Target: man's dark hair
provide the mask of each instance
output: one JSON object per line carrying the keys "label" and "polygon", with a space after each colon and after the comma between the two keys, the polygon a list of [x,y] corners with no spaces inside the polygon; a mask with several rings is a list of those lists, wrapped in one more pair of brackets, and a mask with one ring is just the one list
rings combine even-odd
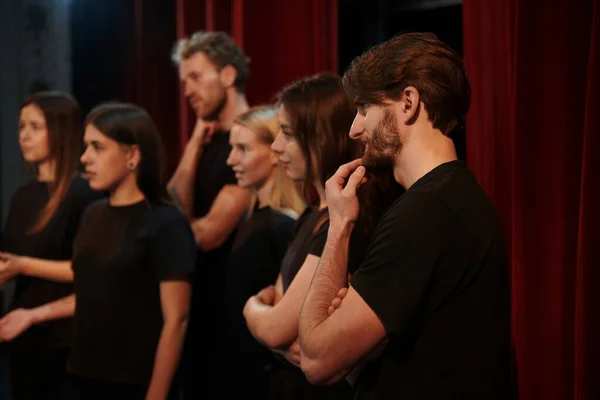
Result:
{"label": "man's dark hair", "polygon": [[386,99],[399,101],[405,88],[411,86],[417,89],[433,127],[448,135],[455,129],[463,125],[469,108],[471,92],[463,60],[457,53],[431,33],[405,33],[397,36],[367,51],[352,62],[343,79],[344,86],[350,98],[357,104],[382,104]]}

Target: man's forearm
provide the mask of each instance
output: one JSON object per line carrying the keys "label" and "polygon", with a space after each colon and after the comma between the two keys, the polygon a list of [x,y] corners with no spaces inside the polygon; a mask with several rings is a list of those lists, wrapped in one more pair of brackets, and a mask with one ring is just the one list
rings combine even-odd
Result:
{"label": "man's forearm", "polygon": [[72,317],[75,313],[76,298],[74,293],[71,295],[57,300],[34,308],[30,310],[32,312],[34,324],[38,324],[43,322]]}
{"label": "man's forearm", "polygon": [[352,225],[337,226],[331,225],[329,230],[326,244],[318,266],[316,270],[300,314],[299,327],[300,342],[303,352],[306,356],[311,357],[319,352],[320,340],[313,340],[313,333],[320,324],[328,318],[328,309],[340,289],[347,285],[348,246],[352,229]]}
{"label": "man's forearm", "polygon": [[176,170],[168,184],[169,191],[178,203],[188,218],[192,218],[194,195],[193,190],[196,177],[197,164],[202,155],[203,150],[202,143],[196,136],[192,136],[185,149],[181,160]]}
{"label": "man's forearm", "polygon": [[73,273],[71,260],[59,261],[40,259],[22,256],[20,260],[22,274],[58,282],[73,282]]}
{"label": "man's forearm", "polygon": [[234,185],[225,185],[214,200],[208,213],[202,217],[191,222],[191,227],[194,234],[196,243],[199,248],[206,252],[214,250],[222,246],[229,237],[239,222],[241,217],[247,208],[249,200],[249,193],[247,190]]}

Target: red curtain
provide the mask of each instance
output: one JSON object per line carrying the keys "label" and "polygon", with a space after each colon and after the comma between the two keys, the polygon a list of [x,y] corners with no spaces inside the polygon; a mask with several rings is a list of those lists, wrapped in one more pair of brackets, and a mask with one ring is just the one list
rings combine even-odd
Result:
{"label": "red curtain", "polygon": [[162,134],[167,152],[169,172],[173,172],[192,131],[195,117],[179,88],[177,70],[169,60],[172,47],[177,38],[188,36],[198,30],[214,31],[221,30],[229,33],[251,59],[251,72],[247,85],[247,97],[251,106],[272,100],[274,94],[285,85],[303,76],[323,71],[337,71],[337,16],[338,0],[178,0],[174,2],[154,0],[131,0],[122,4],[123,8],[132,9],[126,19],[130,23],[123,27],[123,42],[115,44],[123,49],[126,62],[126,78],[119,98],[144,106],[154,118]]}
{"label": "red curtain", "polygon": [[162,136],[167,155],[167,169],[170,175],[174,170],[179,160],[180,146],[177,139],[179,130],[178,107],[176,100],[178,93],[178,79],[177,72],[170,60],[171,49],[176,39],[175,6],[169,2],[144,0],[121,1],[116,9],[123,13],[123,22],[119,28],[121,35],[121,42],[110,44],[121,49],[125,67],[124,76],[115,76],[115,79],[123,79],[124,83],[119,94],[119,99],[137,104],[146,109],[153,118]]}
{"label": "red curtain", "polygon": [[512,282],[512,321],[519,395],[522,400],[579,399],[600,399],[600,320],[596,314],[600,308],[600,237],[600,137],[600,0],[486,0],[463,0],[464,52],[473,90],[472,105],[467,122],[467,158],[478,179],[493,199],[502,220],[510,250]]}
{"label": "red curtain", "polygon": [[[303,76],[323,71],[337,71],[337,0],[177,0],[177,37],[187,36],[198,30],[221,30],[229,32],[237,43],[251,59],[250,70],[246,93],[250,105],[255,105],[272,100],[273,96],[285,85]],[[181,148],[187,141],[193,127],[194,117],[184,98],[180,94],[179,105],[181,126],[179,136],[179,144]]]}

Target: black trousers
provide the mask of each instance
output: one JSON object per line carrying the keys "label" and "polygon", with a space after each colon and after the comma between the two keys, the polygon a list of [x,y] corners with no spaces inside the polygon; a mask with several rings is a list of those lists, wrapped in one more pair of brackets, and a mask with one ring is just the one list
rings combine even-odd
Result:
{"label": "black trousers", "polygon": [[67,380],[63,390],[62,400],[103,400],[107,399],[116,400],[144,400],[147,389],[130,385],[112,383],[70,375]]}
{"label": "black trousers", "polygon": [[[115,383],[69,374],[66,380],[62,390],[61,400],[144,400],[147,392],[147,388],[123,383]],[[181,400],[182,396],[180,386],[176,377],[172,385],[171,389],[168,396],[168,400]]]}
{"label": "black trousers", "polygon": [[348,382],[344,380],[329,386],[316,386],[311,384],[300,369],[290,364],[282,359],[274,362],[269,370],[270,377],[271,395],[271,400],[347,400],[351,399],[351,388]]}
{"label": "black trousers", "polygon": [[9,355],[9,381],[11,393],[13,400],[58,400],[66,379],[66,363],[69,350],[67,346],[58,346],[56,338],[52,337],[44,327],[32,327],[8,345]]}

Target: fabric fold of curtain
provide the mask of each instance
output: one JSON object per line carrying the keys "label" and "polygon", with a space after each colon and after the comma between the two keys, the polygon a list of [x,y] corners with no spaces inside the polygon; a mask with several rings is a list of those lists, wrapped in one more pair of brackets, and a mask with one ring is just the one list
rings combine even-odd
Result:
{"label": "fabric fold of curtain", "polygon": [[600,152],[600,0],[557,1],[491,0],[487,1],[463,0],[464,52],[473,90],[472,105],[467,121],[467,158],[472,169],[496,205],[504,227],[511,256],[513,340],[516,353],[515,366],[519,396],[522,400],[553,399],[600,399],[600,319],[593,314],[600,308],[600,291],[594,290],[600,282],[600,211],[600,163],[597,156]]}

